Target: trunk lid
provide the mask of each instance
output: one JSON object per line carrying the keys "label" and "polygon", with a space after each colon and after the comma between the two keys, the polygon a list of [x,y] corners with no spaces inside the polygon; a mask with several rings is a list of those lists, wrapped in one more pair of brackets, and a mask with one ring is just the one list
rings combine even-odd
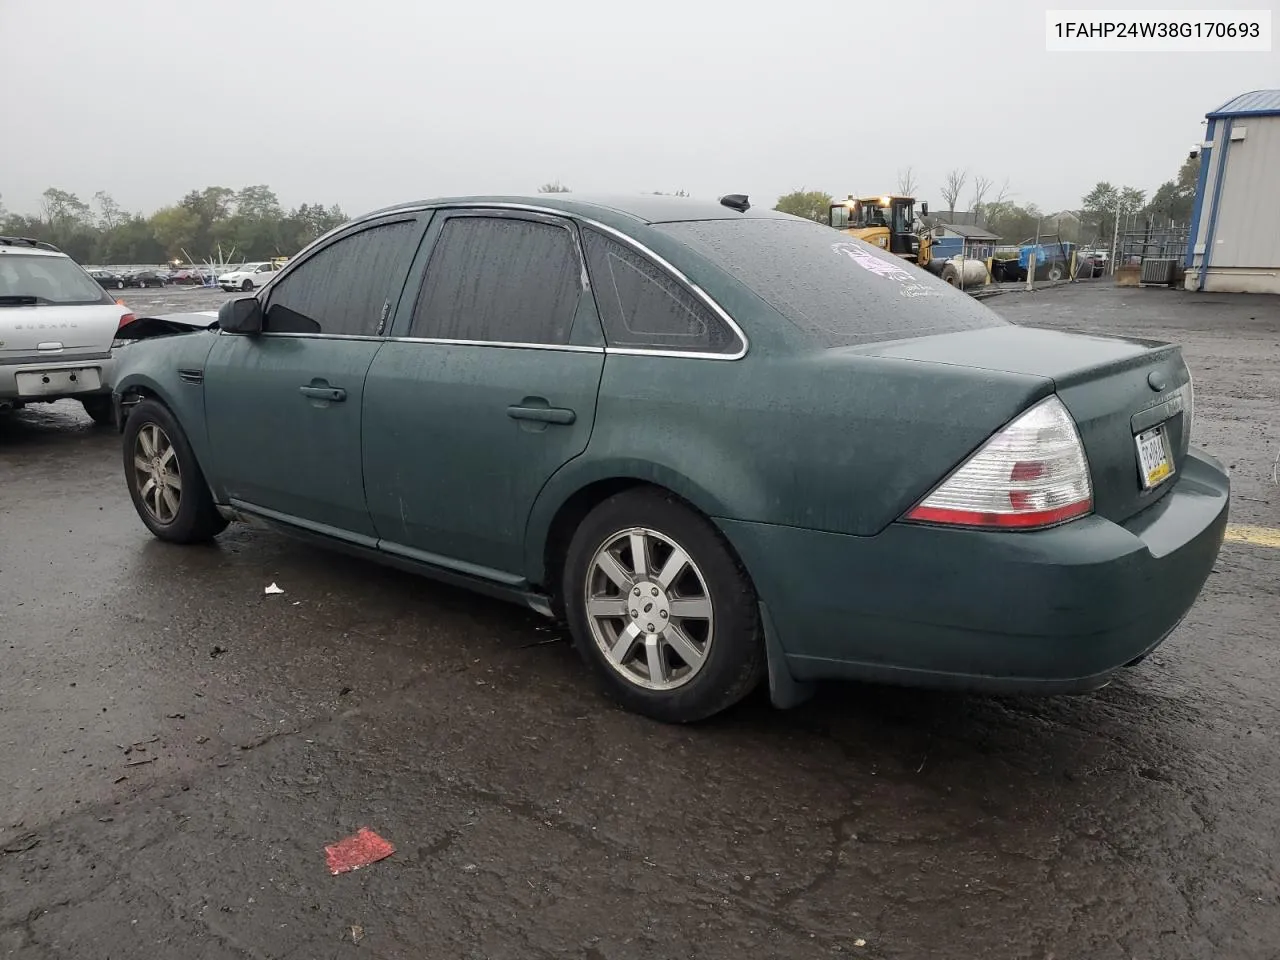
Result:
{"label": "trunk lid", "polygon": [[[1190,375],[1178,346],[1157,341],[1073,334],[1014,326],[1006,326],[864,347],[866,354],[1037,376],[1049,380],[1076,422],[1090,467],[1096,514],[1120,523],[1157,500],[1173,486],[1189,449],[1191,420]],[[1172,459],[1173,475],[1147,490],[1143,487],[1137,436],[1162,425]]]}
{"label": "trunk lid", "polygon": [[108,304],[66,305],[20,305],[0,306],[0,363],[38,362],[42,360],[60,361],[88,357],[100,357],[109,353],[121,318],[128,309],[113,302]]}

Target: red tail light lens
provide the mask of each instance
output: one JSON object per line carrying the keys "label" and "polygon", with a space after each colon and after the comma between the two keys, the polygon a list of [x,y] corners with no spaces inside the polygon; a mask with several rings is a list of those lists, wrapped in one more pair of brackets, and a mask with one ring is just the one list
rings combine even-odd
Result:
{"label": "red tail light lens", "polygon": [[136,320],[136,315],[130,312],[122,315],[119,321],[118,330],[121,329]]}
{"label": "red tail light lens", "polygon": [[1091,512],[1093,504],[1090,474],[1083,446],[1071,415],[1055,395],[1033,406],[1008,424],[906,515],[907,519],[938,524],[983,528],[1032,529],[1054,525]]}

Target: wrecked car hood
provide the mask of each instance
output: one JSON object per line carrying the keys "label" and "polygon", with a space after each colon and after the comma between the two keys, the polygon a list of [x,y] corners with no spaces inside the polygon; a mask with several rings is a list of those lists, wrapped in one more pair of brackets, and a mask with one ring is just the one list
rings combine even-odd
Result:
{"label": "wrecked car hood", "polygon": [[217,328],[218,311],[199,311],[140,317],[119,330],[116,335],[116,340],[139,340],[162,335],[189,333]]}

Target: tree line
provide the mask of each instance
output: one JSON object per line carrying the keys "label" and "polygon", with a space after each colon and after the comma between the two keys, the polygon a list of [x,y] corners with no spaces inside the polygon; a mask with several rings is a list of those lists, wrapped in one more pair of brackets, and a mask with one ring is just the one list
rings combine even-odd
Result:
{"label": "tree line", "polygon": [[267,185],[255,185],[236,190],[218,185],[190,191],[182,199],[147,216],[124,210],[106,191],[99,191],[87,202],[74,193],[53,187],[44,190],[38,214],[7,213],[0,203],[0,234],[29,237],[53,243],[79,262],[102,264],[151,264],[193,258],[198,262],[219,257],[244,261],[291,255],[320,235],[348,219],[338,205],[302,204],[286,211]]}
{"label": "tree line", "polygon": [[[96,192],[89,202],[70,192],[52,186],[43,192],[38,214],[9,213],[0,201],[0,235],[24,236],[51,242],[81,263],[138,264],[220,258],[250,260],[292,255],[312,240],[348,219],[338,205],[302,204],[286,211],[268,185],[253,185],[236,190],[218,185],[190,191],[180,200],[147,216],[124,210],[105,190]],[[1015,202],[1007,177],[998,187],[991,178],[956,167],[947,173],[937,192],[942,205],[935,204],[931,215],[943,222],[965,204],[976,223],[1012,243],[1040,234],[1059,233],[1064,241],[1109,242],[1118,216],[1124,224],[1133,219],[1186,224],[1190,220],[1199,170],[1199,158],[1185,159],[1175,177],[1160,185],[1149,198],[1143,190],[1102,181],[1084,196],[1077,211],[1046,212],[1034,203]],[[826,223],[833,195],[801,188],[779,198],[774,209]],[[912,166],[898,173],[897,193],[917,197],[919,184]],[[570,188],[556,179],[539,186],[539,193],[569,193]],[[688,196],[684,190],[654,191],[656,195]]]}
{"label": "tree line", "polygon": [[[53,243],[82,264],[151,264],[194,258],[197,262],[223,258],[245,261],[292,255],[315,238],[349,219],[338,205],[302,204],[286,211],[267,185],[254,185],[235,190],[217,185],[190,191],[182,199],[147,216],[124,210],[106,191],[99,191],[87,202],[76,194],[52,186],[43,192],[38,214],[8,212],[0,201],[0,235],[28,237]],[[568,193],[571,189],[557,180],[542,184],[540,193]],[[665,195],[688,196],[684,190],[678,190]]]}
{"label": "tree line", "polygon": [[[1081,199],[1079,208],[1068,211],[1043,211],[1035,202],[1019,203],[1014,200],[1007,177],[998,187],[992,179],[957,167],[947,172],[937,194],[941,202],[932,205],[931,217],[943,222],[967,205],[972,221],[1012,243],[1038,235],[1059,234],[1064,241],[1110,243],[1118,216],[1122,225],[1134,220],[1163,226],[1169,223],[1188,224],[1191,217],[1200,162],[1198,157],[1185,160],[1174,177],[1160,185],[1148,198],[1144,190],[1100,181]],[[833,197],[825,192],[802,188],[780,197],[774,209],[826,223]],[[918,197],[919,184],[913,168],[907,167],[898,172],[897,194]]]}

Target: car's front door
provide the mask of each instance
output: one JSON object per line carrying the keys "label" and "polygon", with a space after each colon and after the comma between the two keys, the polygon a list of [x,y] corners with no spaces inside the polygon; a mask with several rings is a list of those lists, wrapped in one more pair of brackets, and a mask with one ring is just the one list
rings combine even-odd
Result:
{"label": "car's front door", "polygon": [[364,459],[367,499],[384,550],[510,581],[520,579],[525,523],[538,492],[555,471],[584,450],[591,433],[604,357],[602,332],[585,276],[576,227],[567,220],[530,213],[455,210],[437,214],[418,261],[428,260],[416,302],[406,295],[389,338],[370,369],[364,400]]}
{"label": "car's front door", "polygon": [[365,502],[361,457],[361,413],[366,375],[402,291],[421,231],[419,216],[410,214],[361,225],[308,254],[265,292],[263,333],[254,335],[220,334],[204,369],[206,417],[213,474],[234,506],[372,546],[375,533]]}

